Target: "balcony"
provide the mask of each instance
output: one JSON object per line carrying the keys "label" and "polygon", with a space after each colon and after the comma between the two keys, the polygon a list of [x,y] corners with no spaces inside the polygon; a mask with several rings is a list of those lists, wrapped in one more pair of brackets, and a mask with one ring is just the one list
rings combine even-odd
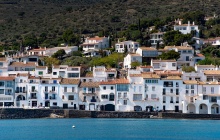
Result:
{"label": "balcony", "polygon": [[34,93],[38,91],[35,89],[34,90],[30,90],[28,91],[33,93],[34,91]]}
{"label": "balcony", "polygon": [[97,94],[96,92],[83,92],[83,95],[89,96],[93,96]]}
{"label": "balcony", "polygon": [[146,101],[159,101],[159,98],[146,98]]}
{"label": "balcony", "polygon": [[37,96],[32,96],[30,97],[28,98],[30,99],[37,99]]}
{"label": "balcony", "polygon": [[57,93],[57,91],[55,90],[51,90],[47,93]]}
{"label": "balcony", "polygon": [[173,101],[170,101],[170,103],[173,103]]}
{"label": "balcony", "polygon": [[45,100],[56,100],[58,98],[50,96],[49,97],[45,97]]}

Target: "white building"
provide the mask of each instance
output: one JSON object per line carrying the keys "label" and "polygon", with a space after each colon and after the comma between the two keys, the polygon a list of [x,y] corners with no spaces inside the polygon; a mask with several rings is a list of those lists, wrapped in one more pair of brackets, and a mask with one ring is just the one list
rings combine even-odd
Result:
{"label": "white building", "polygon": [[127,48],[127,52],[131,53],[135,53],[136,51],[140,46],[138,42],[130,41],[122,41],[124,42],[120,42],[115,44],[115,48],[116,52],[120,53],[124,53],[125,49],[126,48]]}
{"label": "white building", "polygon": [[158,42],[159,44],[160,45],[165,44],[163,42],[163,38],[164,32],[157,32],[159,33],[154,33],[150,34],[150,40],[151,46],[156,46],[157,44]]}
{"label": "white building", "polygon": [[64,47],[59,47],[47,48],[44,55],[47,56],[51,56],[59,50],[63,49],[64,50],[66,54],[71,54],[71,52],[78,51],[78,46],[68,46]]}
{"label": "white building", "polygon": [[189,34],[193,31],[195,31],[195,36],[198,37],[199,37],[199,32],[198,25],[196,25],[195,26],[194,21],[191,25],[189,20],[188,23],[189,24],[182,24],[181,20],[179,23],[179,25],[174,25],[174,30],[178,30],[179,31],[183,34]]}
{"label": "white building", "polygon": [[153,60],[152,58],[151,62],[151,66],[152,66],[154,70],[177,70],[177,64],[176,60],[160,60],[162,59],[158,60]]}
{"label": "white building", "polygon": [[142,56],[139,54],[128,54],[124,59],[124,68],[131,68],[132,61],[133,62],[140,62],[138,63],[142,64]]}
{"label": "white building", "polygon": [[108,48],[109,46],[109,38],[107,37],[100,37],[96,36],[92,38],[86,37],[88,38],[86,38],[84,43],[79,46],[83,47],[83,51],[93,50],[95,49],[99,50]]}

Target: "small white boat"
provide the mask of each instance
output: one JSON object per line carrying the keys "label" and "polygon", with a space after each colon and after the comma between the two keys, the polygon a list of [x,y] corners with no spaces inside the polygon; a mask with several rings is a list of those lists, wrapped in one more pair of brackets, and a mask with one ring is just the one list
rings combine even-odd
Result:
{"label": "small white boat", "polygon": [[72,127],[73,128],[75,128],[74,124]]}

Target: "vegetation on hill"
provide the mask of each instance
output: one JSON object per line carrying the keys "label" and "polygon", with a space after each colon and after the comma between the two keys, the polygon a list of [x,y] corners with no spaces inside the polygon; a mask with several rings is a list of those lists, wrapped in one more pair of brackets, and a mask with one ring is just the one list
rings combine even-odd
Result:
{"label": "vegetation on hill", "polygon": [[176,60],[180,58],[180,53],[179,53],[174,50],[171,50],[167,52],[164,52],[160,55],[158,57],[159,59],[166,60]]}
{"label": "vegetation on hill", "polygon": [[[183,18],[185,24],[188,20],[195,21],[195,23],[200,25],[203,38],[204,37],[212,37],[220,35],[218,27],[219,27],[220,19],[216,19],[205,22],[204,15],[211,16],[215,13],[216,15],[220,14],[220,9],[219,11],[220,4],[218,0],[207,1],[197,0],[157,0],[153,1],[149,0],[71,0],[59,0],[61,1],[53,0],[33,0],[29,1],[23,0],[9,0],[11,1],[0,0],[0,25],[0,32],[2,33],[0,37],[0,51],[3,49],[15,49],[20,50],[20,46],[30,46],[35,47],[40,46],[53,47],[65,42],[71,45],[79,45],[81,36],[93,35],[110,36],[114,44],[119,38],[124,38],[140,42],[143,45],[149,46],[149,33],[163,29],[164,31],[168,31],[173,28],[169,24],[176,18]],[[151,31],[149,29],[150,26],[155,26],[155,29]],[[165,28],[163,28],[164,25],[169,25]]]}

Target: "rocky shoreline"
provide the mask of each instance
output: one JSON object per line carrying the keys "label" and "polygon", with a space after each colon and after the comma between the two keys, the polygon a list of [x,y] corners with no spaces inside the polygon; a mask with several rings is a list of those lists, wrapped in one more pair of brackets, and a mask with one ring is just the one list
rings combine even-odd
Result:
{"label": "rocky shoreline", "polygon": [[107,111],[84,111],[80,110],[64,109],[30,109],[10,108],[3,108],[1,109],[0,110],[0,119],[21,119],[42,118],[139,118],[164,119],[220,119],[220,114],[190,114],[180,113],[160,112],[127,112]]}

